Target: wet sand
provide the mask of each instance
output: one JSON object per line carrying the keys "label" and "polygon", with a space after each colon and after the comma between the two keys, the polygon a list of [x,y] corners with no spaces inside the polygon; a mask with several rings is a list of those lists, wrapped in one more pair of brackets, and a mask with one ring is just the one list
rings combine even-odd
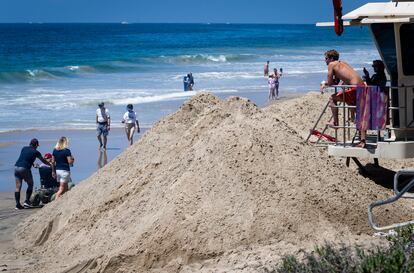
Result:
{"label": "wet sand", "polygon": [[[43,154],[49,152],[51,153],[56,142],[60,136],[67,136],[70,141],[69,146],[75,159],[75,163],[72,169],[72,178],[75,184],[87,178],[100,168],[110,161],[127,148],[128,144],[123,128],[117,128],[111,130],[108,140],[108,147],[105,153],[100,151],[98,142],[96,136],[95,130],[71,130],[65,131],[61,130],[29,131],[21,131],[5,133],[0,133],[0,192],[10,192],[14,191],[14,165],[20,153],[21,148],[28,145],[30,139],[36,137],[40,143],[38,150]],[[40,187],[38,171],[36,169],[32,169],[35,183],[35,187]],[[138,141],[139,137],[144,133],[146,129],[142,129],[140,134],[135,134],[135,141]]]}
{"label": "wet sand", "polygon": [[12,192],[0,192],[0,252],[2,257],[2,261],[0,263],[0,271],[13,272],[17,271],[21,264],[26,264],[25,257],[17,257],[14,255],[9,255],[14,248],[13,240],[15,231],[18,224],[24,219],[28,216],[36,211],[35,209],[31,210],[15,210],[13,205],[14,203],[14,197]]}
{"label": "wet sand", "polygon": [[[75,157],[76,161],[75,166],[72,170],[74,181],[79,182],[89,177],[104,164],[104,153],[99,152],[94,130],[74,130],[70,131],[29,131],[0,134],[0,143],[9,143],[0,148],[0,192],[0,211],[0,232],[1,252],[5,262],[0,263],[0,270],[6,270],[9,272],[15,272],[35,263],[37,253],[27,253],[23,250],[14,251],[15,243],[13,240],[17,225],[26,217],[37,211],[42,212],[41,210],[28,210],[18,211],[14,210],[13,189],[14,191],[13,170],[13,166],[21,147],[27,145],[26,143],[33,137],[37,137],[40,142],[39,150],[43,153],[48,152],[52,149],[58,137],[64,135],[70,138],[70,147]],[[127,143],[126,138],[122,129],[112,129],[106,154],[108,163],[127,148]],[[140,149],[134,149],[134,153],[133,160],[139,157],[151,158],[151,156],[145,155],[139,155]],[[36,171],[33,171],[36,186],[39,181]],[[10,139],[14,140],[11,144]],[[270,104],[278,103],[277,101]],[[22,255],[15,255],[19,253]]]}

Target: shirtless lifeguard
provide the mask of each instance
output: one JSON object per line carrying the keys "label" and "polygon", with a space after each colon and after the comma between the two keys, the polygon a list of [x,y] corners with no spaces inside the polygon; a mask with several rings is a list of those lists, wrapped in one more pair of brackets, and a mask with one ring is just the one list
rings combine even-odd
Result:
{"label": "shirtless lifeguard", "polygon": [[[338,84],[341,80],[344,85],[358,85],[363,83],[362,79],[354,69],[347,63],[339,60],[339,53],[335,50],[330,50],[325,53],[325,61],[328,66],[328,72],[327,81],[321,82],[321,92],[323,93],[326,87]],[[338,109],[336,106],[338,101],[346,103],[351,106],[356,106],[356,88],[350,88],[345,91],[345,97],[342,92],[334,93],[330,98],[330,104],[334,121],[332,125],[338,126]]]}

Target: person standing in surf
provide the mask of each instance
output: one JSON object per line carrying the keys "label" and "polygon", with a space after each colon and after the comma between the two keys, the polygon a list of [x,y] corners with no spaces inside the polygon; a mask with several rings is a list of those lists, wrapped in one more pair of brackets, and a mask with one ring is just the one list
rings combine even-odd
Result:
{"label": "person standing in surf", "polygon": [[102,149],[106,150],[107,141],[107,137],[109,133],[110,129],[110,115],[108,109],[104,107],[104,102],[102,102],[98,104],[98,108],[99,107],[96,111],[96,115],[97,133],[97,138],[99,142],[100,146],[100,149]]}
{"label": "person standing in surf", "polygon": [[188,89],[189,91],[193,91],[194,81],[194,79],[192,74],[191,72],[187,75],[188,77]]}
{"label": "person standing in surf", "polygon": [[269,74],[269,65],[270,61],[267,61],[265,65],[264,66],[264,77],[267,77]]}
{"label": "person standing in surf", "polygon": [[189,79],[188,74],[184,76],[183,81],[184,91],[189,91]]}
{"label": "person standing in surf", "polygon": [[282,75],[282,71],[283,71],[281,67],[280,72],[280,74],[277,69],[278,68],[274,68],[273,72],[273,76],[275,83],[275,99],[279,99],[279,79],[280,79]]}
{"label": "person standing in surf", "polygon": [[273,75],[269,75],[268,78],[268,86],[269,88],[268,101],[273,100],[276,98],[275,95],[275,79]]}

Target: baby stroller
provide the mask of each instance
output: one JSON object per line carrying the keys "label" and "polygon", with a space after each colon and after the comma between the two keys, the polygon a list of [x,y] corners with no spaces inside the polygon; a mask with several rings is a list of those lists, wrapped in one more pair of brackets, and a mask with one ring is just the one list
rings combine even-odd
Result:
{"label": "baby stroller", "polygon": [[[31,196],[30,201],[33,206],[41,206],[50,202],[54,200],[56,192],[59,190],[59,184],[56,179],[52,175],[52,168],[46,165],[38,166],[39,171],[41,188],[35,190]],[[68,187],[69,191],[74,185],[73,183],[69,183]]]}

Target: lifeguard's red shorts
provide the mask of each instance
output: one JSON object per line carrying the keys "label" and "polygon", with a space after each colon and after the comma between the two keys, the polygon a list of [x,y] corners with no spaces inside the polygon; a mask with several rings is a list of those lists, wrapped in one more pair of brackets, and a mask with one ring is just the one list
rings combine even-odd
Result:
{"label": "lifeguard's red shorts", "polygon": [[344,95],[342,90],[334,95],[334,100],[342,102],[344,101],[347,104],[351,106],[355,106],[356,104],[356,87],[355,87],[345,90],[345,95]]}

